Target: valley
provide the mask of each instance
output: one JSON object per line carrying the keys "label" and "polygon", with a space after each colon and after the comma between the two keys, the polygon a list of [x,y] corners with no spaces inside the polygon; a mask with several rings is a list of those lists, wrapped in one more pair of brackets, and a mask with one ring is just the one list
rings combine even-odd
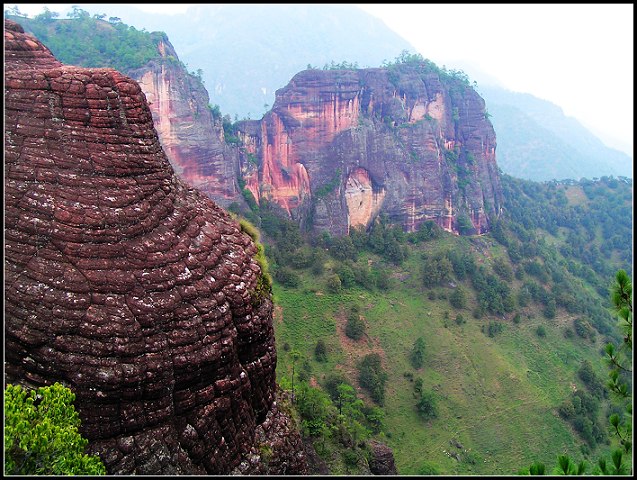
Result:
{"label": "valley", "polygon": [[[386,444],[393,458],[383,463],[386,472],[407,475],[513,475],[540,461],[552,470],[559,454],[587,462],[589,473],[619,445],[607,422],[617,407],[605,388],[609,370],[603,359],[605,345],[623,343],[608,293],[616,272],[622,268],[632,277],[632,179],[622,176],[536,181],[508,175],[497,164],[495,131],[485,103],[463,72],[439,67],[417,54],[403,53],[382,67],[360,68],[345,63],[299,71],[278,89],[274,103],[259,120],[234,120],[212,104],[201,76],[187,70],[165,33],[139,31],[116,20],[108,22],[80,10],[75,19],[41,18],[25,22],[61,50],[61,63],[86,67],[87,77],[113,65],[113,55],[127,59],[113,75],[139,85],[133,106],[119,115],[142,112],[147,147],[119,140],[121,171],[113,171],[111,206],[93,191],[83,196],[98,235],[113,235],[113,222],[126,216],[108,209],[128,198],[142,198],[152,181],[128,182],[119,199],[115,186],[139,157],[161,173],[164,183],[153,190],[163,203],[140,202],[143,212],[177,212],[166,225],[157,219],[139,221],[128,211],[136,235],[113,239],[115,245],[131,240],[142,245],[128,250],[150,300],[131,316],[160,339],[173,326],[178,362],[197,360],[180,335],[218,343],[197,368],[198,407],[210,421],[195,435],[170,408],[159,410],[163,419],[184,437],[168,446],[195,445],[185,457],[161,457],[167,472],[279,474],[289,463],[298,473],[369,474]],[[46,190],[54,202],[68,197],[56,173],[31,184],[27,173],[62,159],[71,169],[80,157],[89,190],[116,164],[84,162],[84,156],[114,160],[110,143],[91,132],[91,149],[28,148],[23,156],[22,125],[17,119],[7,137],[12,148],[11,181]],[[204,283],[227,282],[226,297],[210,287],[178,291],[195,305],[166,314],[161,296],[205,269],[197,261],[216,269]],[[24,317],[40,326],[48,317],[13,312],[7,323],[25,339],[13,342],[12,373],[32,370],[33,354],[21,345],[30,341],[21,325]],[[135,256],[160,257],[143,249],[163,248],[176,258],[185,255],[183,242],[197,254],[184,271],[140,263]],[[79,389],[83,419],[101,402],[67,364],[58,375]],[[37,193],[12,198],[11,228],[28,236],[20,217],[42,198]],[[92,413],[91,450],[112,462],[115,439],[101,440],[97,414]],[[113,256],[109,246],[85,239],[80,232],[64,251]],[[70,112],[52,102],[47,134],[95,125],[57,122]],[[31,267],[18,252],[30,250],[29,239],[9,248],[16,279]],[[201,334],[208,307],[224,320],[223,336],[216,330]],[[152,403],[157,395],[140,381],[126,395]],[[36,262],[37,274],[63,289],[69,285]],[[114,131],[129,139],[129,123],[118,121],[107,104]],[[76,49],[99,24],[98,48]],[[106,292],[108,282],[90,280],[81,288]],[[22,305],[25,289],[10,289],[13,305]],[[117,265],[107,278],[127,277],[126,266]],[[138,433],[151,442],[153,418]],[[189,412],[194,400],[182,393],[181,411]],[[157,473],[155,462],[144,457],[144,473]],[[193,388],[194,379],[177,377],[180,388]],[[36,351],[56,342],[54,338],[27,347]],[[116,287],[132,296],[133,279]],[[120,426],[117,407],[109,407],[113,425]],[[67,68],[43,55],[51,64],[28,68]],[[138,59],[120,53],[140,45]],[[569,148],[567,153],[572,171],[579,157]],[[240,408],[250,413],[247,425],[238,421]],[[160,389],[170,399],[175,387],[170,382]],[[42,244],[57,229],[37,233]],[[94,101],[85,118],[99,118]],[[222,425],[224,433],[210,440],[210,432]],[[100,321],[83,329],[102,333]],[[85,105],[66,96],[59,104]],[[80,212],[70,220],[83,226]],[[166,353],[165,365],[173,364],[172,353]],[[12,107],[20,119],[22,102]],[[156,246],[143,235],[157,235]],[[533,164],[534,175],[547,169]],[[107,400],[117,406],[117,392]],[[117,38],[132,42],[120,47]],[[24,89],[16,79],[11,88]]]}

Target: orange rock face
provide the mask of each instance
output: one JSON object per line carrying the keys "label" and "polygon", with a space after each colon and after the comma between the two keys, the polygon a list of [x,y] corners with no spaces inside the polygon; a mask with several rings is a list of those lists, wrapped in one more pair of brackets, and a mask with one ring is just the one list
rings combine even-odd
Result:
{"label": "orange rock face", "polygon": [[369,226],[380,213],[386,213],[391,221],[411,232],[426,220],[434,220],[444,229],[458,233],[458,216],[465,216],[473,225],[473,233],[483,233],[489,230],[489,217],[499,215],[502,195],[495,155],[495,133],[485,114],[484,102],[471,87],[424,64],[395,66],[389,69],[343,70],[324,71],[307,70],[296,75],[286,87],[278,91],[274,106],[260,122],[245,122],[239,127],[250,152],[258,158],[258,168],[244,169],[247,186],[256,199],[266,198],[277,203],[301,223],[311,220],[315,229],[326,229],[335,234],[346,234],[353,225]]}
{"label": "orange rock face", "polygon": [[269,137],[267,129],[263,125],[261,143],[263,147],[263,151],[261,175],[263,180],[261,185],[259,185],[260,191],[254,192],[257,199],[261,196],[277,203],[289,213],[293,209],[297,209],[303,198],[310,192],[308,175],[304,165],[297,161],[298,157],[295,153],[293,144],[286,132],[280,119],[277,115],[272,114],[273,135]]}
{"label": "orange rock face", "polygon": [[208,93],[200,82],[186,71],[178,62],[177,54],[169,41],[165,39],[160,41],[157,47],[161,57],[142,68],[128,72],[131,77],[137,80],[148,101],[156,130],[165,153],[177,174],[190,185],[197,188],[225,207],[235,201],[243,202],[237,182],[239,171],[239,151],[225,142],[221,119],[213,118],[211,110],[207,108],[209,101]]}

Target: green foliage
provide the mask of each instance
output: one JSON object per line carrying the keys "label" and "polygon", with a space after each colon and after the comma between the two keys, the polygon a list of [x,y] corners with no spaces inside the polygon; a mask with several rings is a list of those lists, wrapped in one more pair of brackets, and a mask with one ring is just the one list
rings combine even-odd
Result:
{"label": "green foliage", "polygon": [[[620,411],[611,414],[608,419],[613,434],[617,437],[622,448],[612,450],[610,462],[605,456],[600,457],[593,469],[593,474],[612,475],[628,475],[632,472],[629,464],[623,461],[625,453],[632,453],[632,400],[627,385],[617,380],[621,371],[630,372],[619,358],[613,344],[608,343],[605,349],[609,366],[611,380],[608,385],[608,390],[620,399]],[[576,431],[594,448],[596,444],[607,441],[605,430],[597,422],[599,407],[599,399],[606,395],[589,361],[583,361],[577,374],[593,395],[589,395],[581,391],[574,392],[571,399],[564,402],[559,409],[560,416],[572,422]],[[620,327],[625,335],[623,339],[624,353],[632,351],[632,282],[624,270],[618,270],[611,288],[611,300],[613,311],[620,319]],[[552,472],[557,475],[583,475],[587,467],[584,461],[577,465],[566,455],[559,455],[557,465]],[[620,413],[625,416],[624,420],[620,417]]]}
{"label": "green foliage", "polygon": [[497,257],[493,262],[492,267],[495,273],[499,276],[505,281],[510,282],[513,280],[513,270],[509,263],[505,259],[501,257]]}
{"label": "green foliage", "polygon": [[337,260],[356,260],[357,256],[357,253],[352,241],[351,237],[347,236],[343,236],[341,237],[335,237],[331,239],[329,247],[329,251],[331,256]]}
{"label": "green foliage", "polygon": [[233,123],[230,116],[227,114],[222,117],[222,125],[224,132],[224,139],[226,143],[233,145],[239,145],[242,143],[238,135],[237,121]]}
{"label": "green foliage", "polygon": [[365,333],[365,324],[357,311],[351,311],[348,317],[345,329],[345,332],[348,337],[354,340],[359,340]]}
{"label": "green foliage", "polygon": [[408,237],[410,242],[415,243],[420,243],[432,240],[439,238],[442,233],[442,229],[432,220],[427,220],[419,225],[416,231]]}
{"label": "green foliage", "polygon": [[440,475],[440,472],[437,467],[428,462],[424,462],[418,471],[418,475],[425,476],[429,476]]}
{"label": "green foliage", "polygon": [[315,348],[314,352],[316,360],[319,362],[327,362],[328,358],[327,353],[327,347],[323,339],[318,339]]}
{"label": "green foliage", "polygon": [[536,335],[541,338],[546,336],[546,329],[543,325],[539,325],[536,329]]}
{"label": "green foliage", "polygon": [[494,321],[490,321],[488,325],[485,330],[486,334],[490,337],[492,338],[494,337],[503,331],[504,327],[502,323],[500,322]]}
{"label": "green foliage", "polygon": [[466,307],[467,303],[465,290],[459,286],[454,289],[449,298],[449,301],[452,306],[457,309],[461,309]]}
{"label": "green foliage", "polygon": [[99,15],[91,17],[89,13],[77,7],[69,14],[69,19],[57,19],[54,12],[46,12],[31,19],[24,18],[19,20],[26,31],[33,34],[48,47],[58,60],[66,64],[95,68],[110,67],[125,73],[145,65],[152,60],[162,61],[157,45],[167,37],[163,32],[150,33],[144,30],[138,30],[121,22],[107,22],[103,20],[105,16]]}
{"label": "green foliage", "polygon": [[327,183],[316,189],[313,195],[317,198],[322,198],[326,197],[338,187],[341,180],[341,169],[337,168],[331,180]]}
{"label": "green foliage", "polygon": [[222,119],[222,115],[219,104],[212,105],[208,104],[207,106],[209,110],[210,110],[213,117],[213,119]]}
{"label": "green foliage", "polygon": [[328,277],[326,285],[327,290],[332,293],[339,293],[342,289],[342,283],[340,278],[337,274],[333,274]]}
{"label": "green foliage", "polygon": [[336,63],[332,60],[329,65],[326,63],[322,68],[322,70],[341,70],[354,69],[358,69],[358,62],[351,62],[343,61],[340,63]]}
{"label": "green foliage", "polygon": [[471,278],[473,287],[477,293],[479,307],[484,311],[500,315],[510,312],[514,310],[515,304],[509,284],[501,280],[497,277],[487,272],[482,265],[473,272]]}
{"label": "green foliage", "polygon": [[451,69],[448,70],[444,65],[441,69],[432,61],[424,58],[420,53],[411,54],[408,50],[404,50],[395,58],[394,62],[383,61],[382,67],[387,68],[391,73],[406,67],[414,69],[422,74],[435,73],[439,75],[441,79],[453,81],[465,86],[471,86],[468,75],[461,70]]}
{"label": "green foliage", "polygon": [[384,404],[385,388],[385,384],[387,380],[387,374],[382,367],[380,356],[376,353],[372,353],[365,356],[359,366],[359,382],[362,387],[368,390],[373,400],[378,404],[382,406]]}
{"label": "green foliage", "polygon": [[409,357],[410,361],[412,365],[415,369],[419,369],[423,367],[424,363],[425,351],[425,343],[423,338],[419,337],[414,343],[412,350]]}
{"label": "green foliage", "polygon": [[465,235],[470,235],[476,233],[475,227],[470,219],[465,213],[458,215],[457,220],[457,227],[460,234]]}
{"label": "green foliage", "polygon": [[105,475],[106,470],[99,457],[86,455],[85,450],[89,442],[79,434],[80,418],[73,405],[75,397],[71,390],[58,383],[53,385],[29,390],[17,385],[6,385],[4,402],[5,414],[5,474],[12,475]]}
{"label": "green foliage", "polygon": [[428,288],[440,285],[450,280],[453,268],[451,263],[447,257],[441,254],[423,254],[422,273],[424,286]]}
{"label": "green foliage", "polygon": [[429,420],[438,417],[438,410],[435,396],[433,392],[427,391],[423,391],[419,400],[416,405],[419,416],[425,420]]}
{"label": "green foliage", "polygon": [[289,268],[285,267],[280,267],[275,271],[274,277],[280,284],[293,288],[297,288],[300,284],[300,276]]}
{"label": "green foliage", "polygon": [[578,336],[582,338],[587,338],[594,342],[596,336],[595,332],[593,328],[588,321],[582,318],[576,318],[573,323],[574,329]]}
{"label": "green foliage", "polygon": [[263,298],[271,294],[272,286],[272,279],[270,274],[268,261],[265,254],[264,247],[259,241],[260,237],[258,229],[250,222],[242,217],[239,221],[241,231],[249,235],[252,239],[257,247],[257,251],[255,255],[255,259],[261,268],[261,273],[257,279],[257,284],[254,291],[252,300],[255,305],[261,302]]}
{"label": "green foliage", "polygon": [[629,367],[632,357],[632,317],[633,313],[632,296],[632,281],[625,271],[620,269],[615,276],[610,293],[612,309],[619,320],[619,327],[624,340],[619,348],[611,343],[607,344],[605,350],[607,362],[610,369],[607,387],[617,400],[621,408],[621,416],[615,413],[610,420],[613,433],[618,439],[625,453],[630,453],[632,449],[632,388],[629,387],[632,371]]}

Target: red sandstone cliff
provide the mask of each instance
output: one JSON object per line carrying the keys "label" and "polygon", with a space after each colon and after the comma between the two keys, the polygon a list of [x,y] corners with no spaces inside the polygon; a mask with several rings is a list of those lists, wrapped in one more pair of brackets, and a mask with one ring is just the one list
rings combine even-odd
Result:
{"label": "red sandstone cliff", "polygon": [[360,70],[306,70],[296,75],[286,87],[278,91],[274,106],[261,121],[242,122],[240,128],[246,149],[258,156],[258,169],[244,163],[242,171],[248,188],[257,200],[263,198],[276,202],[292,217],[317,229],[325,229],[337,234],[346,234],[351,226],[368,226],[381,212],[411,232],[426,220],[433,219],[446,230],[456,232],[460,230],[459,218],[464,217],[468,224],[464,231],[483,233],[489,230],[488,217],[499,215],[502,195],[495,155],[495,134],[486,114],[484,100],[466,83],[423,62],[419,64],[400,64],[392,67]]}
{"label": "red sandstone cliff", "polygon": [[237,181],[239,173],[239,150],[225,142],[221,118],[214,118],[210,109],[208,93],[201,82],[187,71],[179,61],[177,54],[168,39],[164,37],[157,43],[159,57],[143,67],[125,73],[137,80],[148,101],[156,130],[165,153],[177,174],[190,185],[195,187],[223,206],[227,206],[233,202],[244,202]]}
{"label": "red sandstone cliff", "polygon": [[[112,69],[88,69],[61,65],[39,41],[23,33],[21,26],[5,19],[5,382],[34,386],[62,382],[76,393],[76,407],[82,420],[81,433],[89,440],[90,454],[99,454],[111,474],[148,474],[305,473],[306,469],[300,437],[276,404],[275,355],[270,291],[256,288],[262,271],[255,259],[256,245],[224,210],[176,177],[159,143],[145,96],[136,81]],[[274,451],[267,465],[258,455],[262,443]]]}

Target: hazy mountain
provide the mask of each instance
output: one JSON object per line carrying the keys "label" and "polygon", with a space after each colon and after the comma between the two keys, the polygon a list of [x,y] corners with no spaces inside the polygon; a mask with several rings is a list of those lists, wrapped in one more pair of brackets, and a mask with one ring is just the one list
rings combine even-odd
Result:
{"label": "hazy mountain", "polygon": [[609,175],[632,177],[632,159],[624,153],[608,147],[574,118],[566,116],[559,106],[526,93],[519,93],[493,86],[479,86],[478,90],[485,99],[498,139],[497,157],[499,166],[504,172],[516,177],[540,181],[546,180],[571,178],[578,179],[583,177],[591,178]]}
{"label": "hazy mountain", "polygon": [[274,92],[286,85],[293,76],[309,64],[320,68],[331,62],[357,63],[359,67],[378,67],[385,60],[394,60],[404,49],[415,53],[415,48],[380,21],[357,7],[345,5],[269,5],[265,4],[235,5],[202,4],[189,9],[186,14],[166,15],[145,13],[126,5],[81,5],[87,12],[119,16],[125,23],[149,30],[161,30],[167,33],[182,61],[195,71],[200,69],[212,103],[220,106],[222,112],[231,116],[260,118],[274,101]]}
{"label": "hazy mountain", "polygon": [[[209,93],[211,104],[219,104],[222,113],[241,118],[259,118],[274,103],[274,92],[288,83],[291,78],[310,64],[319,68],[330,62],[357,62],[359,67],[378,66],[385,60],[393,60],[403,49],[415,52],[415,48],[376,18],[354,6],[340,5],[226,5],[204,4],[190,8],[187,13],[171,15],[146,13],[128,5],[107,5],[90,4],[79,6],[91,13],[106,13],[136,27],[166,32],[183,62],[194,72],[199,71]],[[542,180],[620,175],[632,177],[632,159],[624,153],[608,147],[574,118],[565,116],[560,107],[528,94],[510,92],[499,86],[489,86],[495,82],[474,76],[473,67],[465,70],[478,80],[480,92],[485,99],[498,139],[497,156],[499,166],[505,173],[525,179]],[[63,18],[67,12],[59,12]]]}

